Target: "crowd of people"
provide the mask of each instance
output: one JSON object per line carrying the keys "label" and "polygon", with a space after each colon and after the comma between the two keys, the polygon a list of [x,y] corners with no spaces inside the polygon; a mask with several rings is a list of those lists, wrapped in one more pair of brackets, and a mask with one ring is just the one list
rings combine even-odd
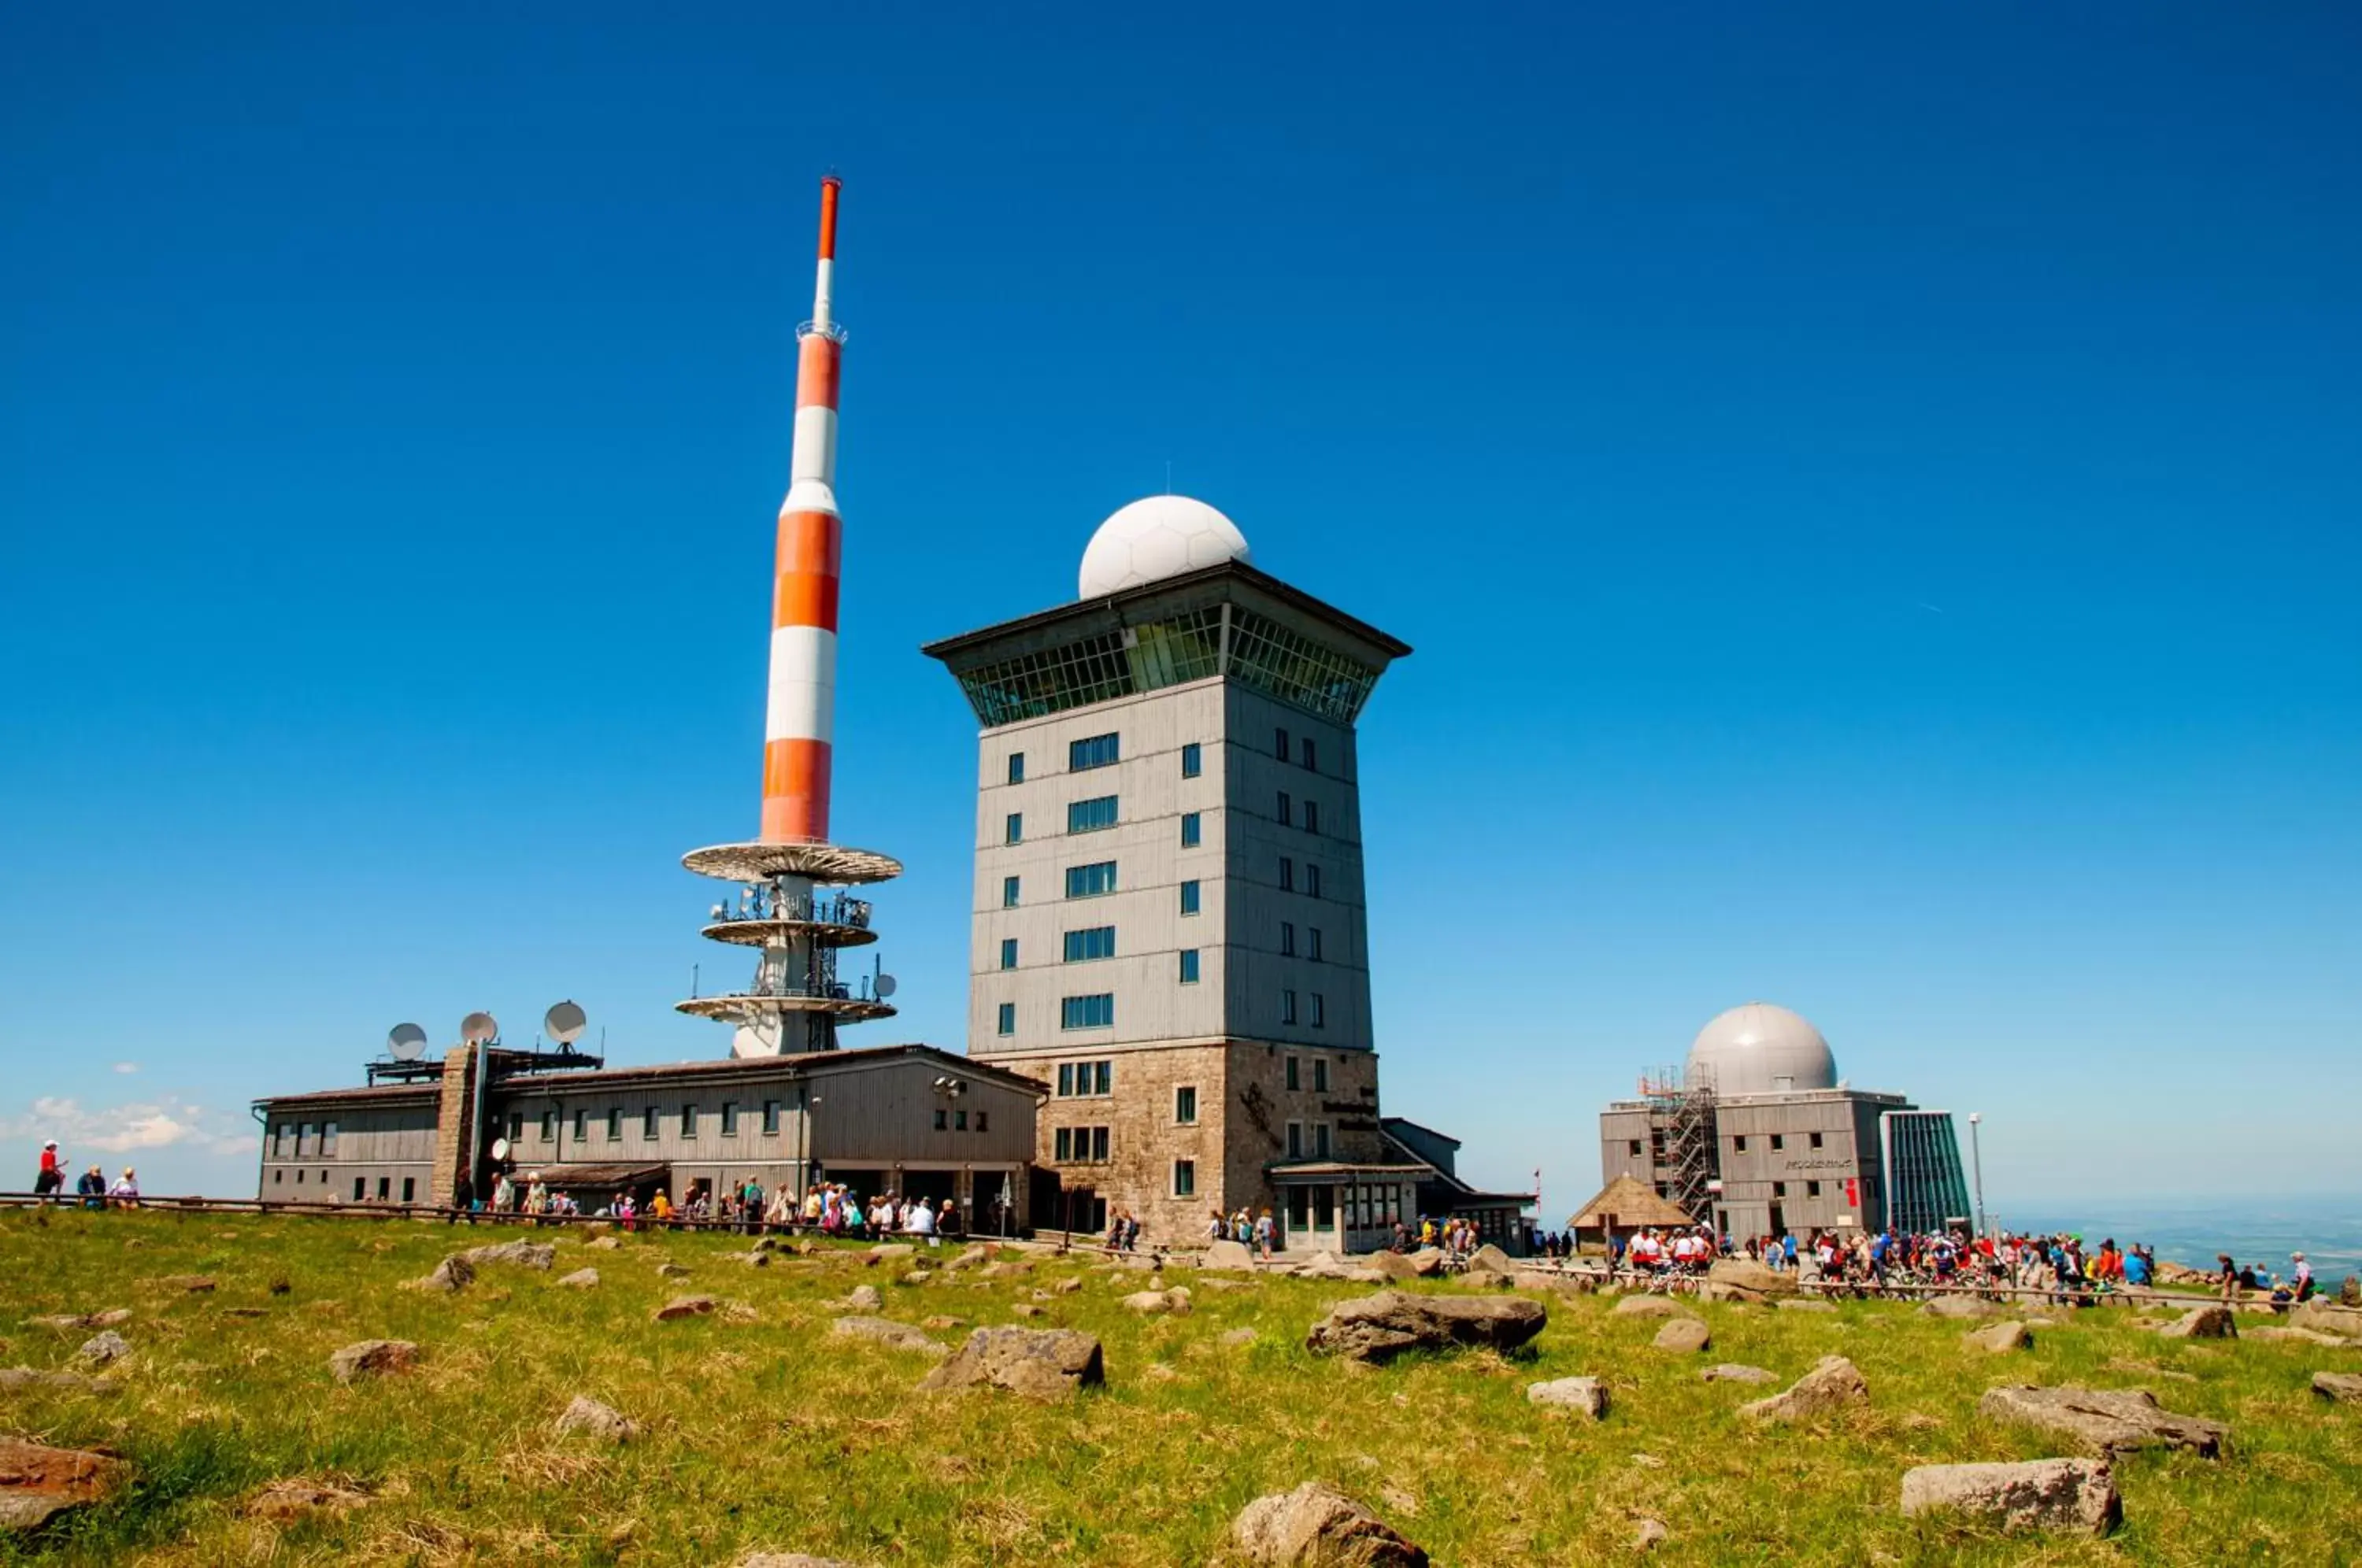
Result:
{"label": "crowd of people", "polygon": [[964,1233],[959,1206],[948,1197],[937,1204],[924,1198],[888,1193],[865,1200],[843,1184],[815,1183],[800,1196],[786,1186],[767,1191],[754,1175],[717,1193],[704,1181],[694,1183],[678,1205],[659,1187],[643,1202],[633,1191],[621,1190],[593,1209],[586,1209],[573,1194],[546,1183],[539,1172],[528,1172],[519,1180],[504,1171],[497,1175],[489,1196],[480,1200],[469,1179],[460,1177],[449,1220],[585,1217],[614,1220],[624,1231],[675,1225],[719,1226],[746,1233],[810,1229],[826,1235],[856,1238],[907,1236],[932,1243],[939,1237]]}
{"label": "crowd of people", "polygon": [[[140,1195],[136,1170],[127,1165],[110,1184],[100,1164],[93,1163],[74,1182],[74,1198],[85,1209],[138,1208]],[[41,1151],[34,1191],[37,1196],[62,1198],[65,1183],[65,1161],[56,1140],[46,1141]]]}

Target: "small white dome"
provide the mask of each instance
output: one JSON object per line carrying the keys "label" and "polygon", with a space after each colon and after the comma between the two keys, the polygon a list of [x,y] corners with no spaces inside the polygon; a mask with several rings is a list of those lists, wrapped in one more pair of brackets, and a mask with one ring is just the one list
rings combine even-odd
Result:
{"label": "small white dome", "polygon": [[1718,1096],[1784,1093],[1833,1088],[1838,1083],[1833,1054],[1818,1030],[1800,1015],[1773,1004],[1750,1002],[1719,1014],[1698,1033],[1689,1052],[1687,1072],[1693,1087],[1711,1087]]}
{"label": "small white dome", "polygon": [[1227,516],[1204,502],[1181,495],[1159,494],[1136,501],[1113,513],[1095,532],[1083,557],[1078,580],[1078,598],[1090,599],[1231,560],[1249,561],[1249,547],[1242,533]]}

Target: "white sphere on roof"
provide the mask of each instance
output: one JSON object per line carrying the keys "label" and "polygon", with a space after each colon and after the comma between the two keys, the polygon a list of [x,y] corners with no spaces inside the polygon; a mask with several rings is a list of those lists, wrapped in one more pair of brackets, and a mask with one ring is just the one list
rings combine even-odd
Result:
{"label": "white sphere on roof", "polygon": [[1786,1093],[1834,1088],[1838,1080],[1833,1054],[1820,1032],[1806,1020],[1787,1009],[1758,1001],[1734,1008],[1716,1017],[1697,1035],[1688,1055],[1687,1074],[1693,1087],[1709,1087],[1719,1096]]}
{"label": "white sphere on roof", "polygon": [[1184,495],[1160,494],[1135,501],[1115,512],[1095,531],[1083,558],[1078,579],[1078,598],[1091,599],[1231,560],[1249,561],[1249,548],[1242,532],[1227,516],[1208,504]]}

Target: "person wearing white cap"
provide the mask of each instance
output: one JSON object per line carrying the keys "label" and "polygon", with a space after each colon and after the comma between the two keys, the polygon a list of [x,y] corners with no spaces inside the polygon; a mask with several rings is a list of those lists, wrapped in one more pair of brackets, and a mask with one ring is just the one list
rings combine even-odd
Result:
{"label": "person wearing white cap", "polygon": [[45,1197],[61,1191],[63,1186],[62,1159],[57,1141],[53,1139],[44,1143],[40,1154],[39,1171],[34,1189],[36,1195]]}
{"label": "person wearing white cap", "polygon": [[2301,1303],[2310,1298],[2314,1289],[2313,1273],[2304,1253],[2299,1250],[2291,1254],[2291,1261],[2294,1266],[2292,1281],[2296,1301]]}

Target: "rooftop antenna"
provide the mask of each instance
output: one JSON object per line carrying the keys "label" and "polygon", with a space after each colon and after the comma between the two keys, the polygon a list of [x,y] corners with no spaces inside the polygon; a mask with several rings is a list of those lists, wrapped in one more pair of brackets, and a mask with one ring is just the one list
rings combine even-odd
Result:
{"label": "rooftop antenna", "polygon": [[389,1033],[387,1046],[390,1056],[399,1062],[416,1062],[424,1056],[428,1042],[428,1035],[423,1028],[414,1022],[404,1022],[395,1026]]}
{"label": "rooftop antenna", "polygon": [[550,1007],[545,1015],[544,1029],[548,1037],[563,1051],[570,1050],[573,1042],[579,1038],[587,1027],[587,1014],[579,1005],[568,999]]}

